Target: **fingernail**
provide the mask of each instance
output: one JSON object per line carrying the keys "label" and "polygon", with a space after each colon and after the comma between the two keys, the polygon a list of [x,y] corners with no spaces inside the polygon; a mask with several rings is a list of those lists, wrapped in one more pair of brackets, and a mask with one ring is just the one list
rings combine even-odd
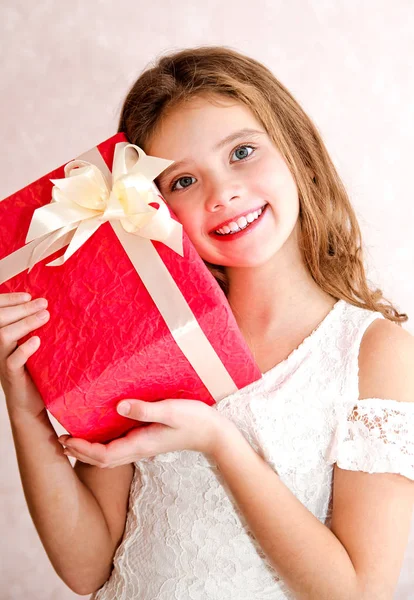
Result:
{"label": "fingernail", "polygon": [[46,308],[48,304],[47,300],[43,298],[39,298],[41,299],[36,299],[34,303],[34,307],[39,309],[43,308]]}
{"label": "fingernail", "polygon": [[37,318],[40,320],[46,320],[49,316],[49,312],[46,310],[42,310],[41,312],[37,313]]}
{"label": "fingernail", "polygon": [[131,407],[130,403],[124,401],[119,404],[118,403],[117,409],[118,413],[122,415],[127,415],[130,413]]}

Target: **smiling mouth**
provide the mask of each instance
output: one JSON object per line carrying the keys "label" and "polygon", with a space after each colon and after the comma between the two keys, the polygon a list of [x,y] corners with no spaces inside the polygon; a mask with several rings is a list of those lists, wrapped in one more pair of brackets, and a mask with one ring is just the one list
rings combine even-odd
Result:
{"label": "smiling mouth", "polygon": [[261,211],[259,215],[251,221],[246,223],[243,227],[238,226],[237,221],[232,221],[239,227],[235,230],[231,230],[227,223],[228,232],[223,231],[224,226],[213,231],[209,234],[222,238],[229,238],[235,236],[240,233],[250,228],[259,221],[264,213],[268,205],[267,203],[255,211],[251,211],[254,213]]}

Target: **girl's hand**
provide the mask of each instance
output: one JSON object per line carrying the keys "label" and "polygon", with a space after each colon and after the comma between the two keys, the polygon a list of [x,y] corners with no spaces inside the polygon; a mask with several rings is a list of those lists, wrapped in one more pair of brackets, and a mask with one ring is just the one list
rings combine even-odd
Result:
{"label": "girl's hand", "polygon": [[107,444],[91,443],[85,440],[64,435],[58,439],[66,448],[65,453],[83,462],[103,468],[111,468],[138,461],[143,458],[178,450],[192,450],[215,456],[226,438],[236,428],[233,423],[210,406],[200,401],[183,399],[167,399],[162,401],[150,402],[135,400],[121,401],[116,408],[122,415],[121,408],[126,402],[130,404],[129,418],[149,423],[148,425],[130,430],[124,437],[112,441]]}
{"label": "girl's hand", "polygon": [[31,301],[29,294],[9,293],[0,295],[0,381],[6,397],[7,406],[10,416],[38,416],[46,411],[45,406],[40,394],[25,367],[28,358],[34,354],[40,345],[40,338],[36,336],[31,337],[18,347],[17,342],[18,340],[42,326],[49,320],[49,312],[44,310],[48,302],[43,298]]}

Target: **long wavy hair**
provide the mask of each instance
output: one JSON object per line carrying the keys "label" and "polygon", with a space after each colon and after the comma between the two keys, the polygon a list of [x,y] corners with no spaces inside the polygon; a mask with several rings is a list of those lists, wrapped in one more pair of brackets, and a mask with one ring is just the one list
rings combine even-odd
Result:
{"label": "long wavy hair", "polygon": [[[129,141],[144,149],[164,116],[179,104],[196,96],[223,95],[246,105],[262,125],[287,163],[296,182],[299,197],[300,245],[305,263],[314,280],[325,292],[338,299],[342,299],[356,306],[381,313],[388,319],[400,325],[409,319],[407,315],[399,312],[384,296],[380,289],[370,289],[365,272],[360,227],[346,191],[315,125],[291,94],[263,64],[226,47],[206,46],[186,49],[162,56],[141,74],[128,93],[121,110],[118,131],[124,132]],[[228,280],[224,267],[204,262],[227,296]]]}

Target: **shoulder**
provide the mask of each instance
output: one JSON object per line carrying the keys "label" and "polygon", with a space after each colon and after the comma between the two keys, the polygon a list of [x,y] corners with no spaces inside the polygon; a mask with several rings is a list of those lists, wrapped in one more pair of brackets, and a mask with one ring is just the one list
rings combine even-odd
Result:
{"label": "shoulder", "polygon": [[[360,588],[360,598],[391,598],[395,592],[407,546],[410,528],[414,498],[414,483],[411,476],[412,471],[409,442],[414,421],[409,415],[414,413],[406,408],[414,408],[414,404],[406,405],[401,409],[408,433],[394,427],[394,421],[389,420],[386,414],[379,424],[380,429],[384,424],[384,436],[376,436],[375,427],[366,426],[373,434],[362,439],[357,439],[353,448],[342,459],[340,467],[335,463],[333,483],[333,504],[331,530],[344,546],[354,566]],[[379,318],[373,321],[364,334],[360,347],[359,358],[359,399],[376,398],[381,407],[381,399],[414,403],[414,336],[391,321]],[[380,440],[385,441],[381,447]]]}
{"label": "shoulder", "polygon": [[369,398],[390,399],[406,402],[414,402],[414,337],[407,331],[393,322],[386,319],[378,318],[372,322],[365,332],[361,342],[359,354],[359,399]]}

